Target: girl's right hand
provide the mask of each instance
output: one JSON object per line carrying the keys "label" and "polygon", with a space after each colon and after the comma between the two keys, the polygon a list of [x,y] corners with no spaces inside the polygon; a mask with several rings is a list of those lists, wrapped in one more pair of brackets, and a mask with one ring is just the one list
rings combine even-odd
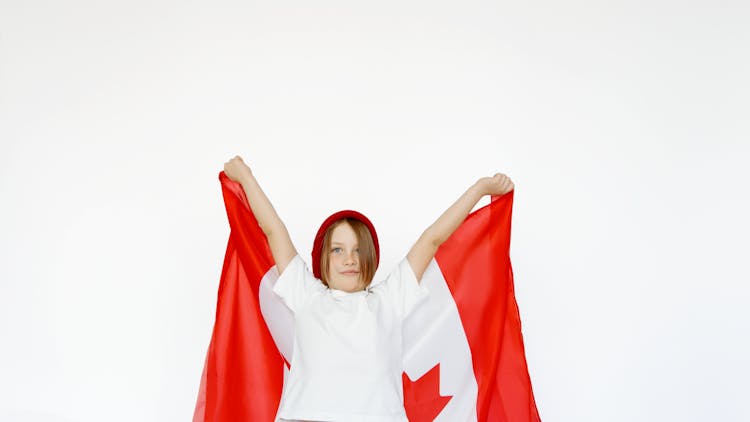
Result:
{"label": "girl's right hand", "polygon": [[232,180],[237,182],[241,182],[248,177],[252,177],[252,173],[250,168],[246,165],[240,156],[236,156],[224,164],[224,171],[227,176]]}

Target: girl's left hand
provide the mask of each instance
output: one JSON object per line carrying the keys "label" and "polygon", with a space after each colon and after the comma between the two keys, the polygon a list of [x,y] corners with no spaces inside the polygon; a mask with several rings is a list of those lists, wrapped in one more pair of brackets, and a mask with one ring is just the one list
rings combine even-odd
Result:
{"label": "girl's left hand", "polygon": [[510,178],[506,175],[501,173],[497,173],[492,177],[483,177],[477,182],[481,189],[484,195],[503,195],[514,189],[514,185]]}

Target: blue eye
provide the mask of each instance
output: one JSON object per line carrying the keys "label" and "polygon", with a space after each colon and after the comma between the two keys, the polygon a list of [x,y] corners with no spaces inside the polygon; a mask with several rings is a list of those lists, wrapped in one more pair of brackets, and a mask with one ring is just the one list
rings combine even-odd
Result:
{"label": "blue eye", "polygon": [[337,247],[335,249],[334,247],[331,251],[331,252],[336,253],[339,251],[341,251],[341,248]]}

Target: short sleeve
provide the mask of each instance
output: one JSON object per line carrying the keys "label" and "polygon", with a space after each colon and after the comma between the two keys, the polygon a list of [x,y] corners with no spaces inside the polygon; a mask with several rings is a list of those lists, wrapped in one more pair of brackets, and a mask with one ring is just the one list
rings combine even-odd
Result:
{"label": "short sleeve", "polygon": [[289,263],[274,284],[273,291],[280,296],[289,309],[295,313],[305,305],[315,293],[325,291],[326,287],[314,276],[300,256],[297,254]]}
{"label": "short sleeve", "polygon": [[419,302],[428,295],[428,290],[424,283],[418,282],[413,270],[407,258],[404,258],[378,288],[383,288],[388,299],[394,306],[397,312],[402,319],[409,315]]}

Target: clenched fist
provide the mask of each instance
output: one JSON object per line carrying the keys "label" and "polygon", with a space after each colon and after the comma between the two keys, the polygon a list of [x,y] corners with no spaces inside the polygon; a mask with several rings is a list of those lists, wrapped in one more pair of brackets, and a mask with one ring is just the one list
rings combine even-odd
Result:
{"label": "clenched fist", "polygon": [[503,195],[514,189],[514,185],[510,178],[506,175],[501,173],[497,173],[492,177],[483,177],[477,182],[484,195]]}
{"label": "clenched fist", "polygon": [[250,168],[246,165],[240,156],[236,156],[224,164],[224,171],[227,176],[232,180],[237,182],[241,182],[247,178],[252,177],[252,173]]}

